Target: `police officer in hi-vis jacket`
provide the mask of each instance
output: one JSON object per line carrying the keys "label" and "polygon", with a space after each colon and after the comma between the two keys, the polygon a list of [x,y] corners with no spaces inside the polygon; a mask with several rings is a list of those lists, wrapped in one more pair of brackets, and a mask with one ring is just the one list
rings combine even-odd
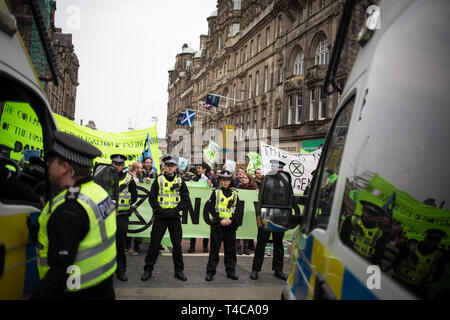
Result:
{"label": "police officer in hi-vis jacket", "polygon": [[160,245],[162,239],[167,229],[169,229],[170,236],[173,247],[172,257],[173,259],[176,278],[182,281],[186,281],[187,279],[183,272],[184,268],[181,243],[182,239],[182,228],[180,219],[181,217],[180,213],[185,207],[187,202],[190,201],[189,192],[185,183],[176,173],[178,166],[178,159],[172,156],[168,156],[162,159],[165,169],[165,173],[157,177],[152,184],[149,196],[149,201],[154,213],[154,221],[150,237],[151,238],[149,249],[145,258],[145,262],[144,273],[141,278],[142,281],[146,281],[151,278],[153,269],[158,257]]}
{"label": "police officer in hi-vis jacket", "polygon": [[219,260],[219,252],[222,241],[224,242],[224,260],[227,277],[235,280],[239,279],[235,272],[237,259],[235,246],[236,232],[238,225],[236,221],[236,209],[239,199],[236,191],[230,187],[232,176],[229,171],[224,171],[219,175],[220,185],[218,189],[213,191],[209,200],[210,212],[213,217],[213,224],[211,225],[210,242],[210,251],[205,280],[209,281],[213,280]]}

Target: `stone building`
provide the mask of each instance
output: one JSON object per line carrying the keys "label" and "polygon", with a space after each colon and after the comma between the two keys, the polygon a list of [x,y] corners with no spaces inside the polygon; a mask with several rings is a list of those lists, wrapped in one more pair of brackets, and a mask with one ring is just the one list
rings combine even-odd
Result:
{"label": "stone building", "polygon": [[76,95],[78,84],[78,76],[79,62],[77,56],[74,51],[71,34],[64,34],[60,28],[56,28],[54,24],[54,20],[56,8],[56,1],[52,0],[40,0],[39,2],[44,22],[57,60],[59,85],[57,87],[51,80],[51,75],[43,48],[39,38],[29,2],[25,0],[6,0],[7,8],[16,18],[19,32],[32,61],[48,99],[53,112],[72,120],[75,118],[75,107]]}
{"label": "stone building", "polygon": [[[221,98],[220,107],[216,110],[199,113],[204,129],[223,129],[226,124],[237,128],[235,146],[244,142],[247,149],[253,144],[259,147],[259,140],[276,146],[278,138],[280,148],[290,152],[300,152],[301,148],[311,151],[317,149],[324,140],[339,99],[338,93],[324,96],[321,92],[344,4],[342,0],[218,0],[217,9],[207,19],[209,28],[208,35],[200,35],[200,50],[196,51],[184,44],[181,53],[177,55],[174,69],[169,71],[167,131],[168,152],[178,141],[171,141],[171,133],[180,126],[176,124],[178,114],[187,108],[201,110],[198,103],[205,100],[208,93],[217,94],[230,99]],[[357,35],[365,20],[365,9],[374,1],[360,1],[355,9],[336,78],[339,85],[344,85],[359,49]]]}

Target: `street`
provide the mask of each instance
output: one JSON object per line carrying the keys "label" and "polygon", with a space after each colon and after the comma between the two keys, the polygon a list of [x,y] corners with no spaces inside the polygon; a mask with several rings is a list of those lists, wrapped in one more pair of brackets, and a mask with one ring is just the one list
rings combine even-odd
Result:
{"label": "street", "polygon": [[[240,280],[232,280],[226,277],[223,259],[223,253],[220,254],[220,260],[215,277],[211,282],[205,281],[205,274],[208,257],[208,253],[203,253],[198,246],[196,253],[187,254],[188,241],[183,241],[184,272],[188,279],[185,283],[175,278],[171,253],[168,249],[162,250],[154,269],[152,278],[145,282],[141,282],[140,278],[143,272],[144,260],[148,245],[142,243],[140,255],[135,256],[127,255],[127,270],[128,282],[123,282],[115,279],[116,299],[121,300],[228,300],[279,300],[281,296],[281,291],[285,282],[273,276],[272,265],[272,257],[266,256],[258,280],[251,280],[249,276],[254,255],[238,255],[236,272]],[[284,272],[286,273],[289,268],[288,262],[289,258],[285,255],[284,262]]]}

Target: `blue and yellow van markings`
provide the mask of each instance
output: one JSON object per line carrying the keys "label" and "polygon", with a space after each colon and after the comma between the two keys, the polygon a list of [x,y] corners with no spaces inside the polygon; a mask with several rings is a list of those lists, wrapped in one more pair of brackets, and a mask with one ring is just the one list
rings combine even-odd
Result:
{"label": "blue and yellow van markings", "polygon": [[363,299],[367,300],[376,299],[378,298],[362,283],[335,257],[330,253],[323,244],[312,236],[304,237],[300,236],[298,241],[299,245],[298,252],[294,253],[293,261],[296,265],[295,268],[291,268],[291,273],[289,277],[288,284],[292,293],[296,299],[314,299],[314,290],[317,273],[320,273],[326,280],[327,284],[334,293],[337,299]]}

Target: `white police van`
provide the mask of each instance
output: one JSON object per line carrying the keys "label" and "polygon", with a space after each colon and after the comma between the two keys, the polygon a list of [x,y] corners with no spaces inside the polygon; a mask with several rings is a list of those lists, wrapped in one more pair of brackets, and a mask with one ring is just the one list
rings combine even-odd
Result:
{"label": "white police van", "polygon": [[[374,14],[360,34],[361,49],[344,89],[323,149],[322,155],[308,194],[295,199],[304,206],[302,216],[291,216],[292,200],[285,199],[286,210],[275,209],[268,196],[273,190],[273,186],[291,187],[280,174],[268,179],[277,179],[279,183],[268,183],[261,188],[262,195],[260,219],[273,221],[287,229],[299,223],[294,240],[289,276],[281,297],[288,299],[450,299],[450,271],[449,256],[450,234],[450,171],[448,166],[450,155],[450,108],[448,104],[450,90],[450,21],[448,17],[450,3],[445,0],[397,0],[382,2],[380,6],[370,8]],[[345,21],[349,21],[354,1],[347,1],[327,75],[326,86],[333,82],[346,32]],[[373,20],[375,16],[381,17],[381,25]]]}

